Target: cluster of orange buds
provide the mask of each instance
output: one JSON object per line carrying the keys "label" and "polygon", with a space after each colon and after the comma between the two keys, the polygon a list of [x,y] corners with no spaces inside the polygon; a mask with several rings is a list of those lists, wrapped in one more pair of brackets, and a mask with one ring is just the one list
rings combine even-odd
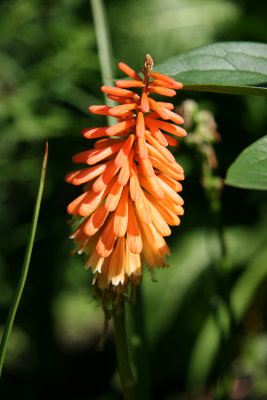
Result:
{"label": "cluster of orange buds", "polygon": [[[116,80],[116,87],[104,86],[100,89],[111,99],[121,104],[114,107],[104,105],[92,106],[88,109],[93,113],[117,118],[118,122],[112,126],[86,129],[81,132],[86,139],[99,139],[94,144],[94,148],[75,155],[72,160],[77,163],[87,163],[89,167],[69,173],[66,177],[66,181],[75,185],[84,184],[82,194],[68,205],[67,212],[79,218],[80,224],[71,236],[76,244],[76,252],[86,254],[85,268],[91,268],[94,277],[92,282],[99,291],[106,290],[117,293],[123,293],[129,283],[141,283],[143,263],[150,269],[168,266],[164,258],[171,253],[163,237],[171,235],[170,226],[180,225],[179,216],[183,214],[183,200],[178,193],[182,190],[181,182],[184,178],[184,171],[166,146],[177,146],[176,137],[186,136],[186,131],[176,124],[182,124],[184,119],[172,111],[174,107],[172,103],[156,101],[148,96],[152,93],[172,97],[176,94],[175,89],[182,89],[182,84],[163,74],[152,72],[153,60],[149,54],[145,59],[142,78],[132,69],[124,63],[119,63],[119,68],[132,80]],[[139,88],[139,95],[132,90],[128,88]]]}

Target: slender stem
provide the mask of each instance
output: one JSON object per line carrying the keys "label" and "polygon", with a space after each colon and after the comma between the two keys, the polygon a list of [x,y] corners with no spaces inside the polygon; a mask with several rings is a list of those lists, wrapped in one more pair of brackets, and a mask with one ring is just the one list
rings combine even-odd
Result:
{"label": "slender stem", "polygon": [[[113,78],[113,59],[111,42],[106,14],[104,5],[102,0],[91,0],[91,5],[96,33],[96,37],[99,55],[101,69],[102,79],[103,84],[109,86]],[[114,106],[116,103],[107,97],[105,97],[105,101],[108,106]],[[108,124],[111,125],[114,123],[112,117],[108,116]]]}
{"label": "slender stem", "polygon": [[42,196],[44,184],[46,169],[48,153],[48,143],[46,143],[45,153],[44,156],[41,175],[39,187],[34,210],[32,223],[30,235],[28,241],[21,273],[20,277],[13,302],[9,311],[8,317],[5,326],[1,342],[0,349],[0,378],[2,372],[8,339],[11,332],[17,309],[19,305],[20,301],[27,277],[31,256],[34,241],[37,225],[38,219]]}
{"label": "slender stem", "polygon": [[136,296],[134,305],[130,304],[127,310],[127,316],[130,315],[130,341],[131,345],[130,349],[134,367],[135,367],[136,383],[136,394],[138,399],[147,400],[151,399],[150,373],[149,356],[149,345],[146,330],[144,310],[143,302],[142,289],[142,285],[138,285],[136,288]]}
{"label": "slender stem", "polygon": [[124,304],[122,304],[119,311],[115,310],[113,318],[114,326],[114,330],[115,342],[117,358],[119,372],[124,396],[124,400],[135,400],[135,384],[133,376],[131,369],[128,351],[127,345],[125,325],[125,317]]}

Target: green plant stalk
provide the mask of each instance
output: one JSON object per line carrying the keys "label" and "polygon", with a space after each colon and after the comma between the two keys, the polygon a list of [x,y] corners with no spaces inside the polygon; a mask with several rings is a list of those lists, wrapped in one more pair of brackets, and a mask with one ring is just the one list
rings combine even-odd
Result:
{"label": "green plant stalk", "polygon": [[[113,78],[113,66],[112,59],[113,61],[111,42],[106,15],[105,8],[102,0],[91,0],[91,5],[93,16],[95,29],[101,69],[102,81],[104,85],[110,86]],[[107,106],[114,106],[115,102],[105,96],[105,102]],[[113,118],[109,116],[107,118],[109,126],[110,125],[114,124]]]}
{"label": "green plant stalk", "polygon": [[122,303],[120,308],[114,311],[113,319],[114,327],[114,332],[116,351],[118,366],[121,382],[123,392],[124,400],[135,400],[135,384],[133,376],[131,369],[128,351],[126,334],[125,325],[125,315],[124,304]]}
{"label": "green plant stalk", "polygon": [[136,289],[134,306],[130,303],[126,308],[126,321],[127,319],[126,329],[131,345],[129,349],[130,353],[130,357],[133,367],[135,367],[134,373],[136,384],[136,398],[144,400],[151,400],[150,369],[149,361],[150,359],[149,345],[146,332],[145,317],[144,312],[142,290],[142,285],[137,285]]}
{"label": "green plant stalk", "polygon": [[45,153],[44,155],[41,176],[34,210],[32,222],[30,235],[28,241],[21,273],[20,277],[13,302],[9,311],[2,338],[0,346],[0,379],[2,371],[8,342],[8,341],[16,314],[20,301],[26,281],[34,242],[38,220],[39,213],[43,191],[47,163],[48,151],[48,143],[46,143]]}

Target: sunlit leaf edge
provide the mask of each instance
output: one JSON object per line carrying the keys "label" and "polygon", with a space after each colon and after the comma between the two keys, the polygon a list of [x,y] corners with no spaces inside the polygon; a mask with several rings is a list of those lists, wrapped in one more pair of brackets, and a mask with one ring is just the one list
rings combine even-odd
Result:
{"label": "sunlit leaf edge", "polygon": [[[264,183],[257,181],[256,177],[259,171],[254,172],[255,176],[253,181],[247,182],[241,181],[242,179],[246,179],[253,170],[253,165],[249,165],[249,162],[246,161],[247,157],[255,152],[260,149],[262,151],[264,143],[267,147],[267,135],[266,135],[256,141],[246,148],[239,154],[234,162],[230,166],[227,171],[226,176],[224,183],[229,186],[245,189],[252,190],[267,190],[267,169],[266,172],[266,178]],[[247,169],[242,168],[242,164],[244,160],[247,165]],[[266,154],[266,163],[267,161],[267,152]],[[242,171],[240,174],[240,170]]]}
{"label": "sunlit leaf edge", "polygon": [[267,88],[262,87],[250,86],[243,86],[223,85],[184,85],[182,90],[195,91],[209,92],[225,94],[244,95],[249,95],[266,96],[267,98]]}
{"label": "sunlit leaf edge", "polygon": [[184,90],[212,92],[229,94],[252,95],[267,96],[267,64],[267,45],[263,43],[251,42],[220,42],[194,49],[174,57],[156,66],[155,71],[160,72],[179,80],[184,84]]}

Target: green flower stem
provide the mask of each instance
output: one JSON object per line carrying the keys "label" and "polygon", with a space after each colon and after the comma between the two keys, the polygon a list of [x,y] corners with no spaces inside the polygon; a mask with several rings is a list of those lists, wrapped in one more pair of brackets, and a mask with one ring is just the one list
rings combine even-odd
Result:
{"label": "green flower stem", "polygon": [[12,328],[13,324],[23,291],[26,281],[29,268],[34,240],[37,226],[39,213],[43,191],[47,163],[48,151],[48,143],[46,143],[45,153],[44,155],[41,175],[38,192],[36,200],[31,229],[30,235],[28,241],[21,273],[19,281],[17,287],[14,300],[9,311],[8,317],[5,326],[1,342],[0,349],[0,378],[2,372],[6,350],[8,341]]}
{"label": "green flower stem", "polygon": [[131,361],[134,369],[134,374],[136,382],[136,395],[138,399],[147,400],[151,400],[150,369],[149,361],[150,359],[150,351],[146,330],[143,300],[142,289],[142,285],[136,285],[135,304],[131,304],[127,305],[127,311],[126,315],[127,323],[127,336],[129,339],[131,345],[129,348]]}
{"label": "green flower stem", "polygon": [[[91,0],[91,5],[96,33],[96,37],[99,55],[102,77],[102,81],[104,85],[110,86],[113,78],[113,62],[112,49],[111,42],[106,14],[104,5],[102,0]],[[105,96],[106,105],[110,106],[114,106],[115,102]],[[113,117],[107,116],[109,126],[115,123]]]}
{"label": "green flower stem", "polygon": [[119,310],[115,310],[113,318],[115,342],[117,358],[118,366],[121,382],[123,392],[124,400],[135,400],[135,384],[133,376],[131,369],[128,351],[126,335],[125,322],[125,316],[124,305],[123,302]]}

